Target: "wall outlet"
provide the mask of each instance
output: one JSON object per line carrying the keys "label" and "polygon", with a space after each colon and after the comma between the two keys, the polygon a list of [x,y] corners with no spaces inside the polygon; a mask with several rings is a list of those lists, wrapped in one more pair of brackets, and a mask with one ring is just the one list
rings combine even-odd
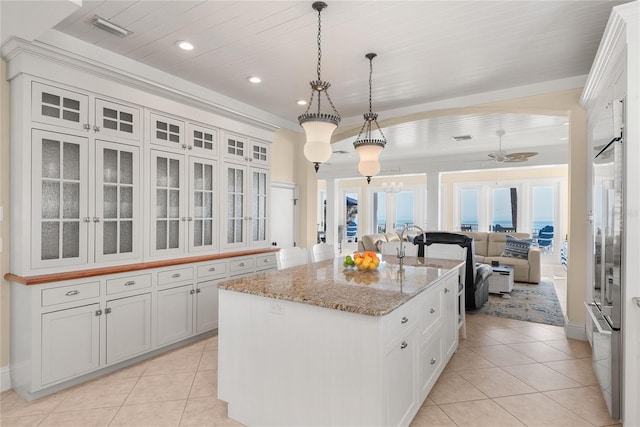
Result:
{"label": "wall outlet", "polygon": [[270,304],[269,309],[270,307],[270,312],[275,314],[284,315],[284,311],[285,311],[283,303],[278,301],[271,301]]}

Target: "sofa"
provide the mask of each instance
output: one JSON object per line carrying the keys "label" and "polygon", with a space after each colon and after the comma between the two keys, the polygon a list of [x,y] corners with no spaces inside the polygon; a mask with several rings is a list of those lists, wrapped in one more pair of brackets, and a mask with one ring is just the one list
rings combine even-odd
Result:
{"label": "sofa", "polygon": [[[479,263],[489,264],[493,261],[498,261],[499,263],[513,266],[514,272],[514,281],[518,282],[539,283],[541,275],[541,256],[539,248],[532,246],[529,251],[528,258],[524,259],[502,256],[506,243],[506,236],[510,235],[519,239],[531,238],[528,233],[506,233],[484,232],[455,232],[455,233],[469,236],[474,239],[475,255],[475,261]],[[363,251],[367,250],[376,252],[380,252],[381,244],[389,241],[400,240],[399,233],[392,232],[367,235],[362,236],[358,243],[358,250]],[[419,233],[412,232],[409,236],[410,241]]]}

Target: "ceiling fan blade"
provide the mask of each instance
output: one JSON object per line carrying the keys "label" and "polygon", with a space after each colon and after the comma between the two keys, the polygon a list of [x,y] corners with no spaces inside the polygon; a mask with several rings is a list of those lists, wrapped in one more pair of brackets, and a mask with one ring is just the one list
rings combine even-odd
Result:
{"label": "ceiling fan blade", "polygon": [[514,157],[516,158],[511,157],[504,160],[504,163],[513,163],[524,162],[528,161],[528,158],[524,157]]}
{"label": "ceiling fan blade", "polygon": [[507,159],[518,158],[527,158],[532,157],[538,154],[537,152],[517,152],[515,153],[510,153],[505,156]]}

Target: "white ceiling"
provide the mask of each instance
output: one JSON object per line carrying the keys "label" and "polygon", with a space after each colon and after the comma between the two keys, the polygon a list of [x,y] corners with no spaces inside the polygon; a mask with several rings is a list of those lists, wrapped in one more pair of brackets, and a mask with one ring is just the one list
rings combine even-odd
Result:
{"label": "white ceiling", "polygon": [[[373,64],[373,107],[383,121],[394,110],[472,95],[588,75],[612,7],[625,1],[334,1],[322,12],[322,79],[332,82],[330,94],[345,124],[357,124],[368,107],[368,63],[364,53],[375,51],[378,55]],[[296,100],[309,98],[309,81],[316,78],[316,48],[317,15],[309,1],[118,1],[84,0],[81,7],[54,27],[58,31],[156,68],[294,122],[306,107],[296,106]],[[548,147],[566,146],[566,129],[563,118],[490,114],[431,119],[394,126],[384,130],[389,143],[381,158],[398,159],[419,155],[455,156],[464,153],[485,160],[489,152],[497,150],[498,140],[494,132],[501,126],[508,132],[503,139],[504,151],[540,151]],[[127,37],[120,38],[92,26],[88,23],[96,14],[134,32]],[[188,40],[196,46],[192,52],[180,51],[174,44],[179,40]],[[334,150],[353,151],[352,138],[335,143]],[[451,136],[471,133],[471,142],[453,143]],[[337,164],[357,161],[334,155],[330,162]],[[246,77],[258,75],[264,80],[258,85],[249,84]]]}

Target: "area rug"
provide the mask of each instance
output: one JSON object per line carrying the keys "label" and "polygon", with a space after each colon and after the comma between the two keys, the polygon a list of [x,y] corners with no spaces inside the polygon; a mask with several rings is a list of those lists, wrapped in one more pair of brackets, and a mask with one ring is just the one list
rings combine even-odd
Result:
{"label": "area rug", "polygon": [[565,326],[565,320],[553,283],[542,281],[538,284],[515,283],[509,299],[508,295],[503,296],[498,294],[489,294],[489,300],[476,312],[489,315],[526,321],[559,326]]}

